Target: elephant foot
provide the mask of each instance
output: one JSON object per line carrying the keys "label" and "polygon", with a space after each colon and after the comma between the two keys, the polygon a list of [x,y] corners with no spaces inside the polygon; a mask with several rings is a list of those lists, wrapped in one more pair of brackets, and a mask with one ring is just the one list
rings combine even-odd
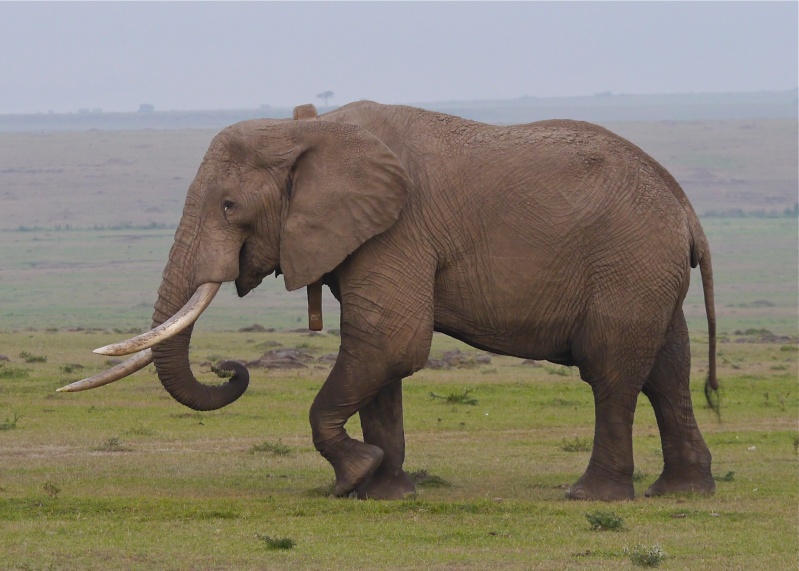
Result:
{"label": "elephant foot", "polygon": [[336,481],[333,495],[339,497],[347,496],[357,487],[364,483],[373,475],[380,465],[383,459],[384,453],[382,449],[376,446],[348,438],[344,441],[335,446],[335,451],[326,451],[325,456],[331,463],[335,472]]}
{"label": "elephant foot", "polygon": [[395,500],[404,498],[416,492],[416,487],[409,475],[400,468],[397,468],[392,470],[381,467],[373,476],[355,489],[355,496],[360,499]]}
{"label": "elephant foot", "polygon": [[628,484],[623,484],[605,479],[600,479],[584,474],[566,493],[566,498],[574,500],[615,501],[634,500],[634,488],[631,480]]}
{"label": "elephant foot", "polygon": [[692,493],[711,495],[715,493],[716,489],[715,481],[709,469],[700,473],[677,475],[672,474],[666,475],[665,472],[645,491],[645,497],[653,497],[671,494]]}

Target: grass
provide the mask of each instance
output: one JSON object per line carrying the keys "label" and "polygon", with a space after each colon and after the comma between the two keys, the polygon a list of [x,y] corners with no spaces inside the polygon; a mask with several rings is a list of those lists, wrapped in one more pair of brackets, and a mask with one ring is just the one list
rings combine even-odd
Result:
{"label": "grass", "polygon": [[292,454],[292,448],[281,443],[273,443],[267,441],[261,444],[255,444],[250,447],[249,451],[251,454],[260,453],[267,453],[276,456],[288,456]]}
{"label": "grass", "polygon": [[272,537],[260,534],[256,534],[256,537],[263,542],[269,550],[288,550],[295,547],[296,543],[292,538],[272,538]]}
{"label": "grass", "polygon": [[663,560],[667,558],[667,555],[658,544],[655,545],[648,547],[641,545],[636,546],[631,549],[624,548],[624,553],[629,556],[630,561],[636,566],[645,567],[658,567]]}
{"label": "grass", "polygon": [[593,445],[593,440],[589,438],[574,437],[570,439],[565,438],[562,440],[560,449],[566,452],[591,452]]}
{"label": "grass", "polygon": [[471,406],[475,406],[479,403],[477,399],[468,395],[474,390],[467,389],[460,392],[451,392],[444,396],[431,392],[429,394],[432,399],[442,401],[447,404],[462,404]]}
{"label": "grass", "polygon": [[[549,365],[531,368],[510,357],[492,356],[490,368],[420,371],[404,384],[406,468],[417,483],[417,496],[396,503],[331,499],[333,472],[313,448],[307,418],[309,405],[327,375],[326,367],[289,371],[252,370],[250,388],[236,403],[219,411],[196,413],[177,405],[160,386],[151,366],[126,381],[81,394],[54,393],[55,388],[104,369],[107,361],[90,350],[146,328],[187,187],[214,132],[199,130],[158,132],[94,132],[0,136],[0,184],[11,207],[0,212],[0,347],[10,362],[0,361],[0,569],[391,569],[619,569],[668,553],[664,567],[763,570],[794,568],[796,561],[797,449],[797,219],[708,217],[702,221],[712,247],[718,320],[722,423],[705,406],[701,389],[706,369],[706,321],[697,271],[684,307],[692,336],[692,394],[698,420],[713,455],[717,495],[645,499],[642,494],[662,472],[661,445],[651,407],[645,397],[639,400],[633,437],[636,500],[612,505],[612,515],[625,523],[620,533],[596,533],[586,523],[586,513],[609,508],[564,500],[564,489],[585,470],[594,427],[591,391],[571,368]],[[719,207],[757,211],[793,207],[796,199],[796,121],[627,123],[613,126],[660,160],[681,181],[699,214]],[[218,377],[197,364],[207,358],[255,360],[268,346],[305,347],[316,357],[339,350],[339,337],[267,332],[299,328],[306,322],[305,292],[285,293],[282,280],[268,279],[243,301],[226,285],[196,327],[191,349],[195,373],[214,383]],[[474,354],[461,343],[435,335],[434,355],[455,349]],[[337,328],[338,306],[325,292],[325,323]],[[789,339],[765,343],[756,337],[765,330]],[[361,433],[357,415],[347,425],[356,438]]]}
{"label": "grass", "polygon": [[597,531],[618,531],[624,528],[624,519],[613,512],[597,510],[584,514],[592,530]]}
{"label": "grass", "polygon": [[[114,333],[25,331],[0,334],[0,344],[10,354],[48,354],[47,362],[26,364],[28,377],[3,379],[0,388],[0,418],[22,418],[13,430],[0,431],[0,568],[115,569],[316,569],[321,568],[384,569],[615,569],[632,563],[622,549],[656,544],[669,554],[662,566],[681,568],[767,569],[790,568],[796,558],[797,448],[796,412],[799,402],[796,355],[781,350],[782,343],[731,343],[719,345],[738,369],[721,365],[723,423],[702,405],[703,357],[695,358],[693,396],[698,420],[713,454],[718,491],[711,499],[692,495],[647,500],[642,494],[663,469],[653,411],[644,397],[639,402],[634,433],[636,500],[606,506],[565,500],[563,486],[575,482],[587,465],[587,454],[564,451],[563,442],[591,442],[593,408],[590,388],[576,377],[551,376],[543,367],[522,366],[517,358],[493,356],[494,375],[483,375],[477,370],[422,370],[404,384],[407,469],[418,485],[416,497],[394,503],[330,498],[333,471],[312,447],[307,410],[328,369],[284,371],[252,370],[250,388],[238,402],[220,411],[196,413],[179,406],[164,392],[150,367],[125,381],[84,393],[54,394],[54,388],[103,368],[105,359],[91,354],[91,349],[114,339]],[[299,333],[198,332],[192,342],[193,360],[202,362],[209,353],[249,360],[260,355],[259,344],[274,342],[293,348],[308,339]],[[621,533],[595,533],[586,522],[586,512],[608,511],[625,522]],[[463,394],[466,387],[481,394],[477,406],[442,405],[428,394]],[[314,337],[314,356],[334,351],[341,339],[331,334]],[[434,349],[472,351],[458,342],[436,335]],[[271,549],[266,538],[294,541],[292,549]],[[361,436],[357,416],[348,423],[350,433]],[[195,364],[196,374],[211,381],[216,377]],[[84,369],[66,373],[63,366],[83,362]],[[693,352],[701,356],[705,346],[699,338]],[[787,371],[771,371],[774,362],[785,364]],[[782,395],[786,408],[776,405],[775,395]]]}
{"label": "grass", "polygon": [[5,431],[12,430],[17,428],[17,424],[21,417],[16,411],[12,411],[10,416],[5,418],[0,424],[0,431]]}

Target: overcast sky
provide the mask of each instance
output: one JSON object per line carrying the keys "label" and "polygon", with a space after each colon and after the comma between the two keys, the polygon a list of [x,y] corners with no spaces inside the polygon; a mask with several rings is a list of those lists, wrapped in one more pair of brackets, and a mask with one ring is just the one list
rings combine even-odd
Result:
{"label": "overcast sky", "polygon": [[63,112],[96,107],[108,111],[135,111],[141,103],[153,104],[157,110],[184,109],[251,108],[266,104],[286,106],[315,101],[318,93],[333,90],[332,105],[367,98],[387,103],[587,95],[607,91],[632,94],[785,90],[797,88],[797,2],[446,2],[442,3],[248,2],[148,2],[144,3],[0,2],[0,113]]}

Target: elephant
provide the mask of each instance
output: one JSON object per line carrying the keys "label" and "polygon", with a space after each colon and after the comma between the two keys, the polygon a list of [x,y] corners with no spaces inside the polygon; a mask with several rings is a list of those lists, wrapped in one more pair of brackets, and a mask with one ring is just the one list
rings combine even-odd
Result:
{"label": "elephant", "polygon": [[[610,501],[634,498],[632,428],[637,399],[643,391],[654,409],[662,443],[663,471],[646,492],[647,497],[680,492],[715,493],[710,454],[695,418],[689,387],[691,355],[683,307],[692,268],[700,268],[709,335],[706,397],[716,395],[716,327],[710,247],[696,213],[674,176],[640,148],[598,125],[570,120],[550,120],[511,126],[490,125],[413,107],[358,101],[318,116],[312,105],[296,107],[294,119],[251,119],[225,128],[212,140],[189,190],[155,303],[152,332],[96,351],[112,355],[137,353],[122,365],[59,390],[82,390],[115,381],[152,362],[164,387],[178,402],[196,410],[213,410],[234,402],[246,389],[250,374],[238,361],[220,364],[233,373],[221,386],[199,382],[190,369],[189,346],[194,323],[223,282],[234,282],[238,296],[245,296],[268,275],[282,275],[288,291],[308,286],[310,298],[325,284],[340,303],[340,348],[334,365],[308,413],[314,446],[333,468],[336,496],[398,500],[416,491],[405,469],[402,381],[426,365],[435,331],[492,353],[574,366],[593,392],[595,411],[594,445],[586,471],[567,491],[567,498]],[[357,412],[361,419],[363,441],[349,436],[344,423]]]}

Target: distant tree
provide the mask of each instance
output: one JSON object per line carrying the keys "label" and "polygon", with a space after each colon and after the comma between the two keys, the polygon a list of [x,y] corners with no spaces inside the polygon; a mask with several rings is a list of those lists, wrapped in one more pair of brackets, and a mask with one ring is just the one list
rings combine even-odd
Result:
{"label": "distant tree", "polygon": [[334,96],[334,94],[332,91],[328,90],[316,95],[316,97],[322,99],[324,102],[324,107],[328,107],[328,100]]}
{"label": "distant tree", "polygon": [[140,113],[146,113],[153,112],[155,107],[151,104],[140,104],[138,111]]}

